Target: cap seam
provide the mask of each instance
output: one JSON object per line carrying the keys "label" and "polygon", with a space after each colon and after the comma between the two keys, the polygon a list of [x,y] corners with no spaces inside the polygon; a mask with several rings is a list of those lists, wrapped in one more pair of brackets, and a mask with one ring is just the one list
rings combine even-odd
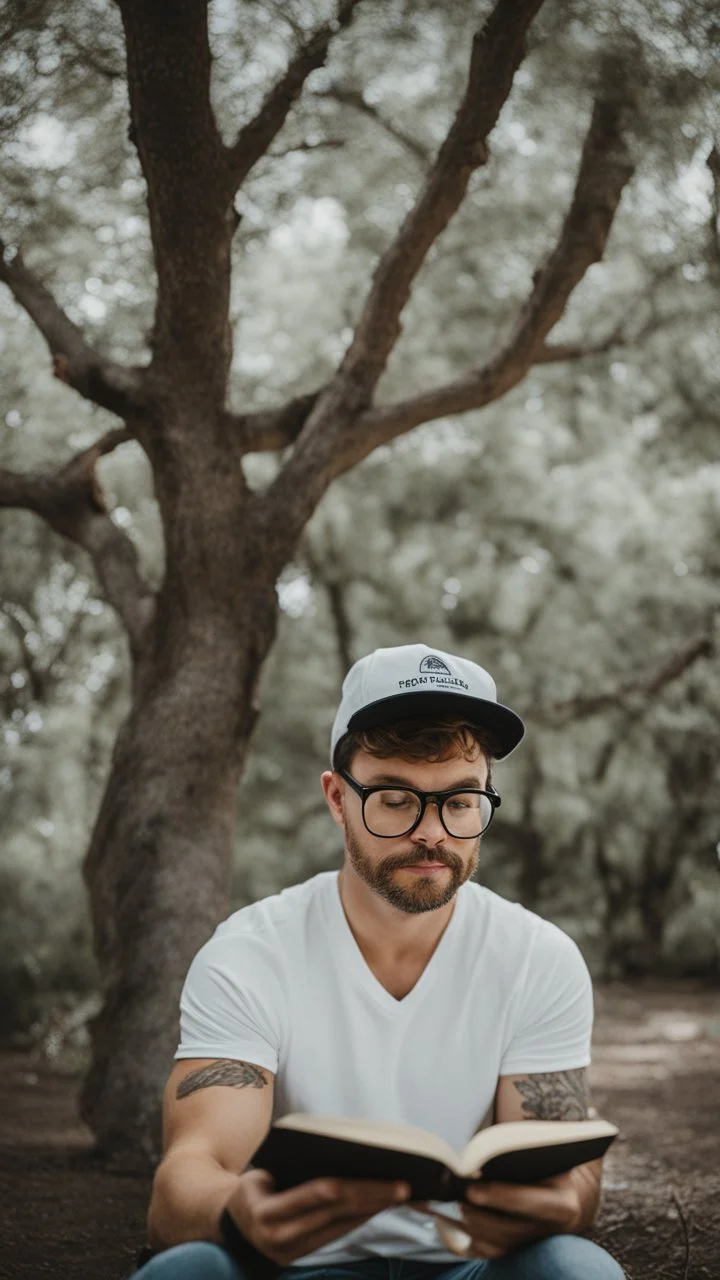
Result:
{"label": "cap seam", "polygon": [[364,704],[367,698],[367,685],[370,678],[370,674],[377,657],[377,649],[371,656],[370,660],[363,674],[361,686],[361,694]]}

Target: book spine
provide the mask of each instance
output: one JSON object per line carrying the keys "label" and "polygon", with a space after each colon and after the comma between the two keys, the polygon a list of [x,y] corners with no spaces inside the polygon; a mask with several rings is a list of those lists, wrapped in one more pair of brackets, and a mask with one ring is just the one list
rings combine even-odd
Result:
{"label": "book spine", "polygon": [[443,1174],[441,1182],[442,1194],[437,1198],[448,1201],[463,1200],[465,1196],[465,1191],[468,1184],[472,1180],[458,1175],[451,1171],[446,1169]]}

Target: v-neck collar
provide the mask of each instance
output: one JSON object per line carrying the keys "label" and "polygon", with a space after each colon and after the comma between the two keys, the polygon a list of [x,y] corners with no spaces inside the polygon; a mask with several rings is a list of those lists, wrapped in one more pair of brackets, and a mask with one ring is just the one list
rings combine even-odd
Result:
{"label": "v-neck collar", "polygon": [[341,898],[338,876],[336,872],[330,874],[326,896],[326,912],[331,935],[339,953],[343,955],[350,970],[370,996],[389,1014],[399,1017],[404,1016],[417,1005],[434,982],[442,959],[451,948],[460,925],[460,920],[465,908],[465,897],[462,885],[456,896],[453,913],[435,949],[418,980],[406,996],[401,999],[394,997],[376,977],[366,960],[356,940],[346,916]]}

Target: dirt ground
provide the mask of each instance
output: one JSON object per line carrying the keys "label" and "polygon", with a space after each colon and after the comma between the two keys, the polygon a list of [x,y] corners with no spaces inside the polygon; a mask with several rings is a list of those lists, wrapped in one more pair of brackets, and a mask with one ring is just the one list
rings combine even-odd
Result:
{"label": "dirt ground", "polygon": [[[607,1157],[604,1202],[595,1237],[619,1259],[630,1280],[720,1280],[720,1071],[720,992],[687,985],[633,987],[613,984],[596,990],[597,1017],[591,1078],[596,1109],[619,1125],[622,1134]],[[0,1058],[4,1086],[0,1095],[0,1280],[123,1280],[131,1273],[134,1249],[142,1242],[149,1181],[106,1171],[92,1155],[89,1133],[76,1120],[73,1107],[78,1078],[35,1054],[6,1051]]]}

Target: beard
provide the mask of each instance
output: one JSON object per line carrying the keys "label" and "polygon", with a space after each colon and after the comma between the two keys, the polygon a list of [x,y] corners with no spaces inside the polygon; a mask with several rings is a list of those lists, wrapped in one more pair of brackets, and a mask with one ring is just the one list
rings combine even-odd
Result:
{"label": "beard", "polygon": [[[398,910],[414,914],[435,910],[448,904],[454,897],[460,886],[472,877],[477,869],[479,860],[480,836],[472,845],[472,855],[468,863],[441,845],[433,848],[432,852],[411,846],[408,850],[373,863],[363,848],[352,829],[346,821],[345,830],[347,855],[353,869],[361,880],[374,892]],[[437,877],[412,877],[414,884],[402,885],[395,876],[399,869],[430,861],[442,863],[449,869],[449,876],[442,876],[442,883],[437,883]]]}

